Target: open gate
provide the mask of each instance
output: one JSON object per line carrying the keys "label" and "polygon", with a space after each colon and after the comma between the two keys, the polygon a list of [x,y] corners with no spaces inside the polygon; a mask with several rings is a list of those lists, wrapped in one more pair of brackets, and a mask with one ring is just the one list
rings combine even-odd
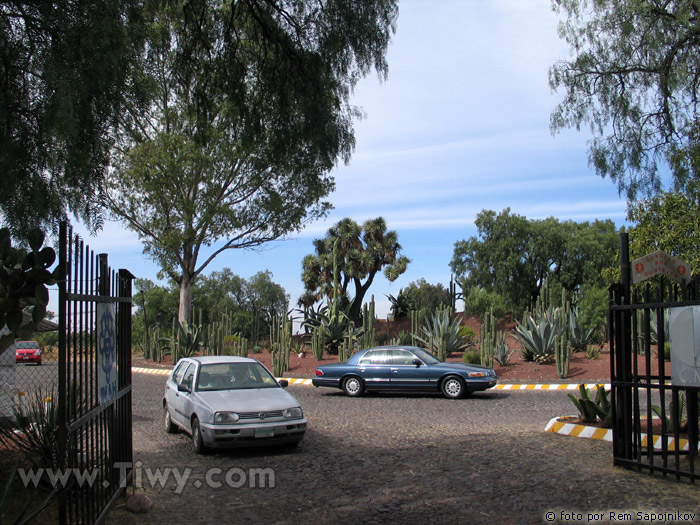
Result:
{"label": "open gate", "polygon": [[72,472],[60,498],[59,523],[99,523],[132,478],[131,345],[132,276],[127,270],[111,271],[105,254],[96,256],[63,222],[60,229],[59,263],[65,271],[65,278],[59,284],[59,348],[57,421],[58,433],[58,449],[57,466],[60,472]]}
{"label": "open gate", "polygon": [[700,467],[698,459],[698,387],[673,385],[670,362],[666,360],[670,346],[668,328],[669,308],[700,305],[699,280],[674,282],[659,276],[655,282],[632,287],[627,233],[621,235],[621,281],[610,288],[609,324],[611,346],[611,369],[614,464],[692,481],[700,478]]}

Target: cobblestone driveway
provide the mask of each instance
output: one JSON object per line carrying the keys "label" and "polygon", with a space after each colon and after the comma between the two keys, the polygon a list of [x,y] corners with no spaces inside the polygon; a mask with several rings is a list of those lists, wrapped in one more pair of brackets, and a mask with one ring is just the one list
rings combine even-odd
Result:
{"label": "cobblestone driveway", "polygon": [[[238,522],[265,523],[410,523],[455,523],[458,519],[470,523],[589,523],[589,513],[604,513],[605,522],[613,522],[609,512],[629,513],[633,519],[627,523],[637,523],[636,512],[682,512],[700,515],[700,493],[694,485],[665,480],[612,466],[611,444],[542,432],[549,418],[576,410],[563,392],[487,392],[457,402],[436,396],[376,395],[353,399],[332,390],[301,386],[289,388],[300,401],[311,426],[297,450],[258,450],[217,452],[202,456],[193,455],[187,435],[166,435],[162,429],[160,403],[165,377],[134,374],[134,455],[143,490],[154,504],[147,515],[130,515],[121,501],[110,514],[106,523],[213,523]],[[165,486],[151,482],[156,469],[178,468],[179,481],[172,472]],[[264,479],[266,488],[248,486],[254,479],[257,485]],[[256,476],[260,472],[274,473],[272,477]]]}

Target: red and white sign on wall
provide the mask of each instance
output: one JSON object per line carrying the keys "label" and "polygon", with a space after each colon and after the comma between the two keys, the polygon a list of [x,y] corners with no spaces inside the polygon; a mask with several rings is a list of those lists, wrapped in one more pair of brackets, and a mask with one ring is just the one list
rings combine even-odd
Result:
{"label": "red and white sign on wall", "polygon": [[670,278],[680,282],[684,279],[688,281],[691,275],[691,270],[688,264],[676,257],[670,255],[661,250],[655,252],[633,261],[631,270],[632,276],[632,283],[635,284],[658,274],[663,274]]}

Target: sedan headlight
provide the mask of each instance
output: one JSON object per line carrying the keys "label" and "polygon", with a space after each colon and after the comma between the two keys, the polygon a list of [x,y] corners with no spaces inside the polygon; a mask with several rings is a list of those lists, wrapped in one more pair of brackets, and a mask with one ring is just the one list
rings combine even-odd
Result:
{"label": "sedan headlight", "polygon": [[216,412],[214,418],[214,424],[227,424],[234,423],[238,422],[240,418],[238,414],[234,412]]}
{"label": "sedan headlight", "polygon": [[486,372],[469,372],[468,375],[471,378],[475,378],[488,377],[490,373]]}
{"label": "sedan headlight", "polygon": [[290,419],[299,419],[303,417],[303,413],[301,408],[299,407],[293,407],[295,408],[291,408],[284,410],[283,415],[285,418]]}

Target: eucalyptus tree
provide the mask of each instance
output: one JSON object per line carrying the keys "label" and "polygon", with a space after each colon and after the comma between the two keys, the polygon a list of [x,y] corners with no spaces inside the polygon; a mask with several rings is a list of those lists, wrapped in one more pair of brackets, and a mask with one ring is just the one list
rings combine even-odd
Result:
{"label": "eucalyptus tree", "polygon": [[356,82],[374,68],[383,79],[387,73],[385,55],[397,15],[397,0],[361,0],[351,3],[340,0],[250,0],[215,2],[199,1],[168,4],[155,13],[147,35],[148,44],[138,69],[152,90],[149,111],[125,113],[106,199],[113,213],[140,236],[145,250],[180,287],[179,320],[189,320],[193,283],[216,256],[229,249],[254,248],[303,228],[307,223],[325,215],[331,206],[323,200],[335,186],[330,171],[340,159],[348,162],[354,145],[353,120],[359,112],[349,104],[349,96]]}
{"label": "eucalyptus tree", "polygon": [[559,32],[572,48],[573,60],[557,62],[550,70],[550,83],[553,89],[564,88],[564,98],[551,115],[551,125],[554,132],[569,127],[590,126],[594,136],[590,144],[589,160],[599,175],[610,178],[633,200],[639,192],[654,193],[662,187],[661,174],[665,165],[670,165],[677,189],[683,187],[689,179],[698,176],[696,160],[700,152],[700,126],[698,121],[700,48],[700,3],[696,0],[553,0],[553,8],[561,17]]}
{"label": "eucalyptus tree", "polygon": [[0,221],[9,228],[14,238],[26,241],[34,227],[46,232],[55,229],[58,220],[73,212],[92,228],[100,225],[101,210],[97,196],[103,183],[116,116],[122,111],[127,100],[138,101],[138,83],[130,76],[131,66],[143,44],[143,2],[132,0],[53,1],[49,0],[11,0],[0,3]]}
{"label": "eucalyptus tree", "polygon": [[[358,324],[361,317],[362,301],[380,270],[388,280],[392,282],[405,272],[410,261],[407,257],[401,254],[402,248],[398,241],[398,233],[393,230],[387,230],[386,222],[382,217],[364,222],[362,226],[348,218],[343,219],[329,229],[325,238],[313,240],[315,253],[307,255],[302,262],[302,279],[305,289],[303,300],[306,305],[312,297],[316,302],[326,297],[332,297],[334,278],[338,280],[340,296],[348,297],[351,282],[354,294],[348,314],[351,320]],[[338,275],[334,275],[334,246],[336,246]]]}

